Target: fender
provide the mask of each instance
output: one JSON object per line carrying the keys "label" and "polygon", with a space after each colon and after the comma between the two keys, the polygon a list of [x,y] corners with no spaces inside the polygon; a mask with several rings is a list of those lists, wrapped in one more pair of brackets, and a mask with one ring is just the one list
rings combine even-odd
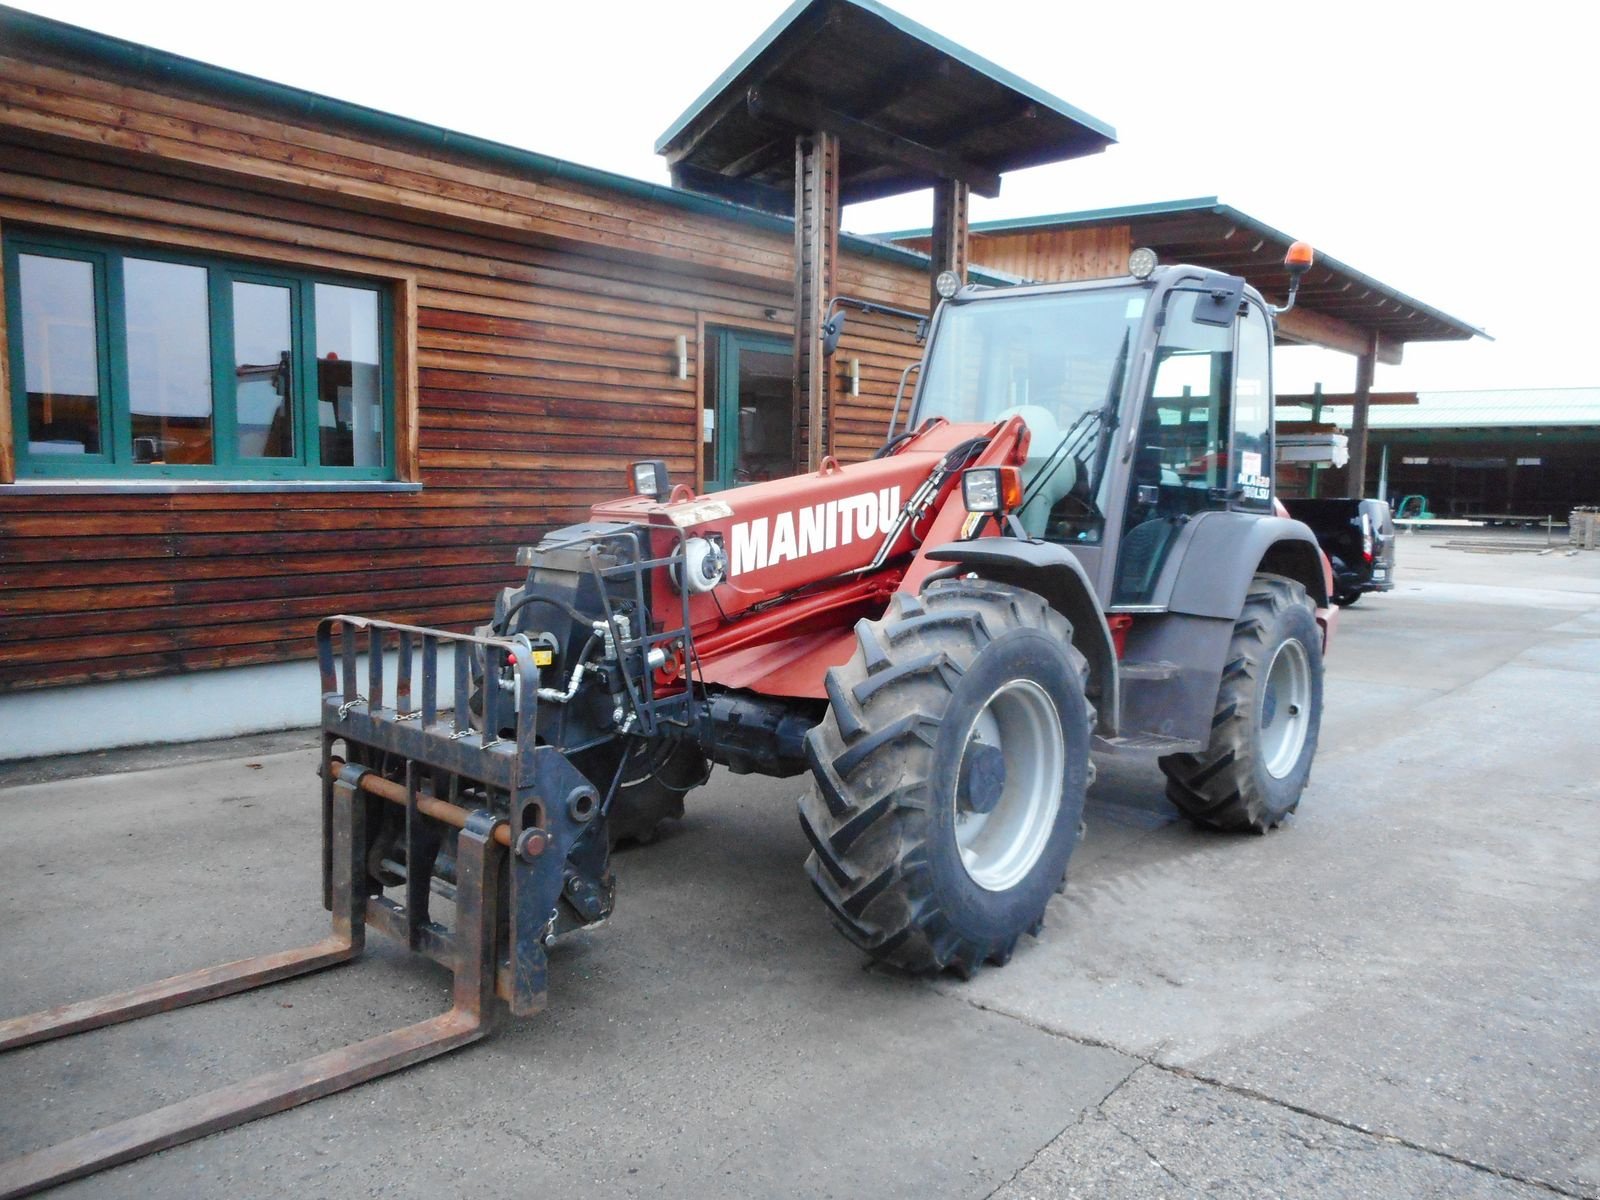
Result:
{"label": "fender", "polygon": [[1171,574],[1171,589],[1165,605],[1168,611],[1203,617],[1238,619],[1253,576],[1262,570],[1300,581],[1319,610],[1330,604],[1322,554],[1314,534],[1304,523],[1288,518],[1233,512],[1211,512],[1196,517],[1182,543],[1182,555],[1166,567]]}
{"label": "fender", "polygon": [[1073,645],[1084,655],[1090,672],[1085,691],[1097,708],[1097,731],[1107,737],[1115,737],[1120,724],[1120,687],[1118,666],[1112,636],[1088,575],[1075,555],[1064,546],[1006,536],[998,536],[946,544],[923,551],[926,559],[957,564],[955,573],[971,571],[991,581],[1023,588],[1037,593],[1073,625]]}

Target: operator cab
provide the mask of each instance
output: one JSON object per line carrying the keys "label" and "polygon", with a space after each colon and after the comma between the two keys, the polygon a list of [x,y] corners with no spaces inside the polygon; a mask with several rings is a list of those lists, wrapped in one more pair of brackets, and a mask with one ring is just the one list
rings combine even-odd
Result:
{"label": "operator cab", "polygon": [[934,416],[957,422],[990,422],[1020,415],[1030,432],[1018,519],[1030,537],[1072,547],[1109,605],[1132,608],[1151,603],[1158,576],[1174,541],[1190,518],[1212,510],[1272,514],[1271,311],[1259,294],[1232,275],[1187,265],[1156,267],[1147,250],[1134,253],[1136,274],[1109,280],[1003,288],[963,287],[944,302],[936,316],[912,411],[911,428]]}

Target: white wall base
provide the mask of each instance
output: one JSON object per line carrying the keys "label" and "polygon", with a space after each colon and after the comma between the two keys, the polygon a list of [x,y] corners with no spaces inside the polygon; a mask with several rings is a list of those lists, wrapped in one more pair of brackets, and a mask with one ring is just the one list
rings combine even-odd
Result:
{"label": "white wall base", "polygon": [[[231,668],[180,675],[23,692],[0,697],[0,761],[155,744],[195,741],[312,726],[320,723],[320,678],[315,660]],[[441,707],[450,703],[452,658],[449,646],[440,646],[438,669]],[[386,693],[393,704],[394,658],[391,653],[386,660]],[[366,667],[364,656],[360,667],[363,693]],[[420,688],[420,673],[413,685]]]}

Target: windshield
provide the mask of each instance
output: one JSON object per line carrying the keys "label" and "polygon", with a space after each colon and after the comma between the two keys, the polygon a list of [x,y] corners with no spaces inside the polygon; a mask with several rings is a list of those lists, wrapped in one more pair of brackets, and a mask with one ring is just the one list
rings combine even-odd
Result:
{"label": "windshield", "polygon": [[923,370],[916,421],[939,415],[955,422],[995,421],[1020,413],[1033,436],[1023,474],[1029,498],[1019,516],[1030,535],[1060,540],[1096,540],[1100,533],[1095,499],[1100,439],[1112,428],[1130,353],[1149,293],[1144,287],[1120,286],[1094,290],[985,299],[945,306]]}

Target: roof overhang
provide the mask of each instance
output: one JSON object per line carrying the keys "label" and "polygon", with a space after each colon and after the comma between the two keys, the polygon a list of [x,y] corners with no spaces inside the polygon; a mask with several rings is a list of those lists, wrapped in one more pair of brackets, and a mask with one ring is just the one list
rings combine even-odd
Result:
{"label": "roof overhang", "polygon": [[981,195],[998,194],[1000,173],[1100,152],[1117,139],[1113,128],[873,0],[798,0],[661,135],[656,147],[683,186],[780,211],[793,211],[794,142],[797,134],[828,131],[841,137],[841,201],[853,203],[928,187],[942,179],[960,179]]}
{"label": "roof overhang", "polygon": [[[1294,238],[1211,197],[972,223],[971,258],[982,264],[985,238],[1120,225],[1128,227],[1132,246],[1150,246],[1164,262],[1195,264],[1242,276],[1266,296],[1282,299],[1287,293],[1290,279],[1283,265],[1284,254]],[[1286,341],[1318,345],[1356,354],[1365,353],[1375,337],[1379,361],[1399,362],[1402,345],[1411,342],[1461,340],[1488,335],[1481,329],[1394,289],[1318,250],[1315,264],[1302,281],[1296,306],[1280,323],[1280,336]],[[915,244],[930,234],[923,228],[877,235],[883,240]]]}

